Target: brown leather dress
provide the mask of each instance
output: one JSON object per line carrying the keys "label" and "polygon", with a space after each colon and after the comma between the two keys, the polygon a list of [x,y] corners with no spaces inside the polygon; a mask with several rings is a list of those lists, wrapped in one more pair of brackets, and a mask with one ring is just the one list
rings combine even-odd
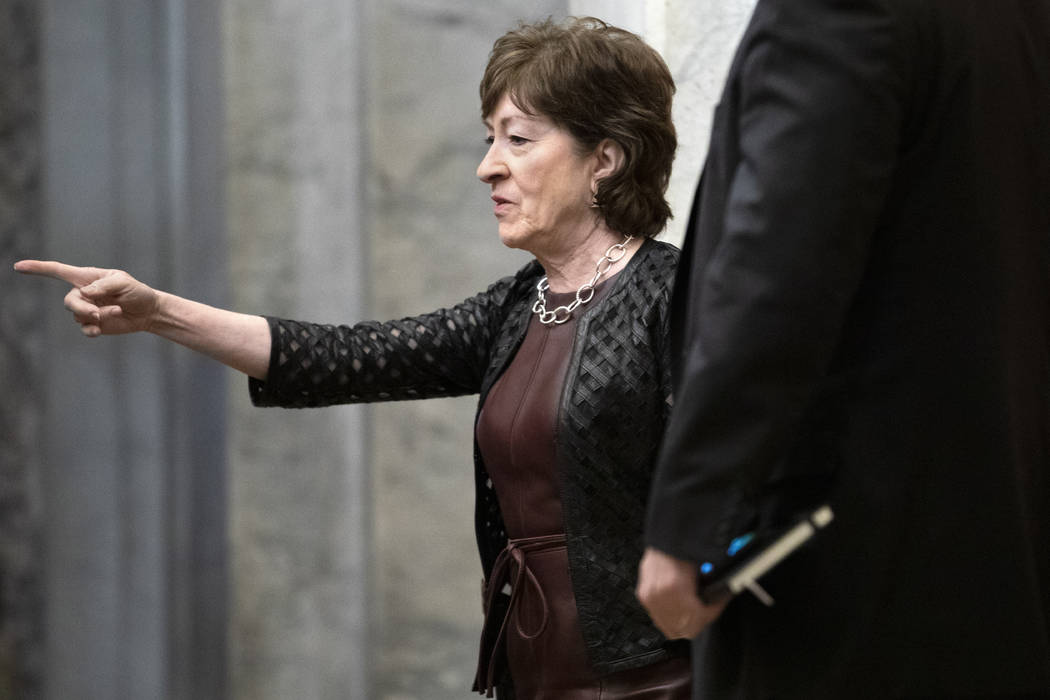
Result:
{"label": "brown leather dress", "polygon": [[[490,391],[477,424],[477,436],[482,455],[497,494],[510,541],[498,559],[488,582],[485,624],[476,690],[490,693],[501,649],[505,653],[517,700],[686,700],[690,695],[691,676],[688,658],[675,658],[640,668],[599,677],[590,666],[579,622],[569,572],[558,480],[558,458],[555,439],[559,402],[573,346],[578,310],[568,322],[544,327],[534,315],[522,345],[510,365]],[[492,606],[494,598],[509,592],[509,609],[499,620]],[[548,309],[570,302],[575,295],[547,292]],[[610,279],[598,286],[592,305],[608,291]]]}

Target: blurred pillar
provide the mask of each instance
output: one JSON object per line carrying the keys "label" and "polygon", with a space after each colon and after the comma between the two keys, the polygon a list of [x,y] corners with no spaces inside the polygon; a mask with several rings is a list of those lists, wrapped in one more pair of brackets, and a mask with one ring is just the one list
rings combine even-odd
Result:
{"label": "blurred pillar", "polygon": [[[305,5],[298,0],[226,0],[221,4],[225,19],[227,178],[233,305],[237,310],[332,323],[353,322],[363,316],[367,218],[364,206],[363,32],[360,3],[322,0]],[[331,699],[369,700],[368,561],[370,536],[369,475],[364,407],[342,407],[305,411],[251,408],[245,380],[232,384],[230,416],[232,583],[231,696],[242,700]]]}
{"label": "blurred pillar", "polygon": [[662,53],[676,82],[677,90],[674,106],[674,118],[679,140],[679,146],[668,191],[668,200],[675,215],[663,237],[672,244],[681,245],[699,176],[708,148],[714,109],[719,100],[733,54],[753,10],[756,0],[667,0],[660,2],[648,0],[646,39]]}
{"label": "blurred pillar", "polygon": [[[43,403],[36,390],[44,375],[41,363],[42,328],[35,322],[45,304],[32,286],[18,283],[8,266],[0,275],[4,301],[0,306],[0,372],[5,388],[0,397],[0,699],[36,700],[42,696],[43,672],[42,518],[40,476],[42,462],[39,452]],[[10,0],[1,5],[0,21],[0,245],[4,265],[33,253],[40,238],[40,114],[39,9],[35,0]]]}
{"label": "blurred pillar", "polygon": [[[64,286],[48,280],[17,280],[45,304],[43,342],[36,346],[41,380],[30,399],[43,405],[36,449],[42,464],[46,616],[45,697],[54,699],[173,698],[223,698],[226,684],[225,373],[221,367],[166,346],[154,337],[106,338],[89,343],[61,309]],[[224,303],[226,253],[222,231],[220,62],[217,11],[205,3],[141,0],[65,0],[42,3],[43,129],[43,233],[21,254],[127,269],[151,284],[211,303]]]}
{"label": "blurred pillar", "polygon": [[[479,181],[475,171],[486,150],[477,89],[493,42],[519,22],[566,15],[566,0],[426,0],[370,0],[367,41],[369,73],[368,128],[370,154],[368,171],[372,296],[371,317],[385,319],[421,313],[460,302],[522,266],[532,256],[505,248],[499,241],[487,185]],[[472,434],[477,396],[384,404],[374,406],[375,596],[373,602],[375,684],[370,700],[454,700],[468,697],[476,663],[481,622],[480,567],[473,531],[474,492]]]}

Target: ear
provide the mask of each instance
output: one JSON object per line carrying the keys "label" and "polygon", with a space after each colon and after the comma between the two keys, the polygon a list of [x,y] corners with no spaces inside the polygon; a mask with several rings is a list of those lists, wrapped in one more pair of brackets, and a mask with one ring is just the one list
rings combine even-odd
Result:
{"label": "ear", "polygon": [[598,144],[593,153],[594,161],[594,168],[592,184],[592,192],[597,190],[597,181],[615,174],[622,166],[625,160],[625,154],[619,143],[611,139],[605,139]]}

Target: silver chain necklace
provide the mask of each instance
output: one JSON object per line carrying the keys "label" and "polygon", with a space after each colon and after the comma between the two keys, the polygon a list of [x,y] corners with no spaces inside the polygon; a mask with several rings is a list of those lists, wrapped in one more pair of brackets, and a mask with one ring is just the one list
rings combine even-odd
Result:
{"label": "silver chain necklace", "polygon": [[594,287],[597,282],[610,267],[623,258],[626,253],[626,247],[633,240],[633,236],[627,235],[622,242],[612,245],[597,262],[594,276],[577,290],[574,300],[567,305],[560,306],[549,312],[546,307],[546,292],[549,288],[548,279],[545,275],[536,286],[538,298],[531,310],[538,315],[540,322],[546,325],[561,324],[569,320],[574,310],[581,305],[588,303],[593,297],[595,292]]}

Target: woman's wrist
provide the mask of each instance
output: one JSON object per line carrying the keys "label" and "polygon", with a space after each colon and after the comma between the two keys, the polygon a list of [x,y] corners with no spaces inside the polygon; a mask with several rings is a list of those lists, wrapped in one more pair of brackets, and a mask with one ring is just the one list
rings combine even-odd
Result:
{"label": "woman's wrist", "polygon": [[144,330],[159,336],[172,339],[171,333],[177,328],[185,326],[176,322],[176,313],[173,308],[180,301],[186,301],[169,293],[158,290],[154,290],[155,297],[152,312],[147,316]]}
{"label": "woman's wrist", "polygon": [[268,370],[271,340],[269,326],[265,318],[222,309],[186,299],[170,293],[158,291],[153,313],[150,317],[149,332],[212,358],[248,375],[260,379],[265,379]]}

